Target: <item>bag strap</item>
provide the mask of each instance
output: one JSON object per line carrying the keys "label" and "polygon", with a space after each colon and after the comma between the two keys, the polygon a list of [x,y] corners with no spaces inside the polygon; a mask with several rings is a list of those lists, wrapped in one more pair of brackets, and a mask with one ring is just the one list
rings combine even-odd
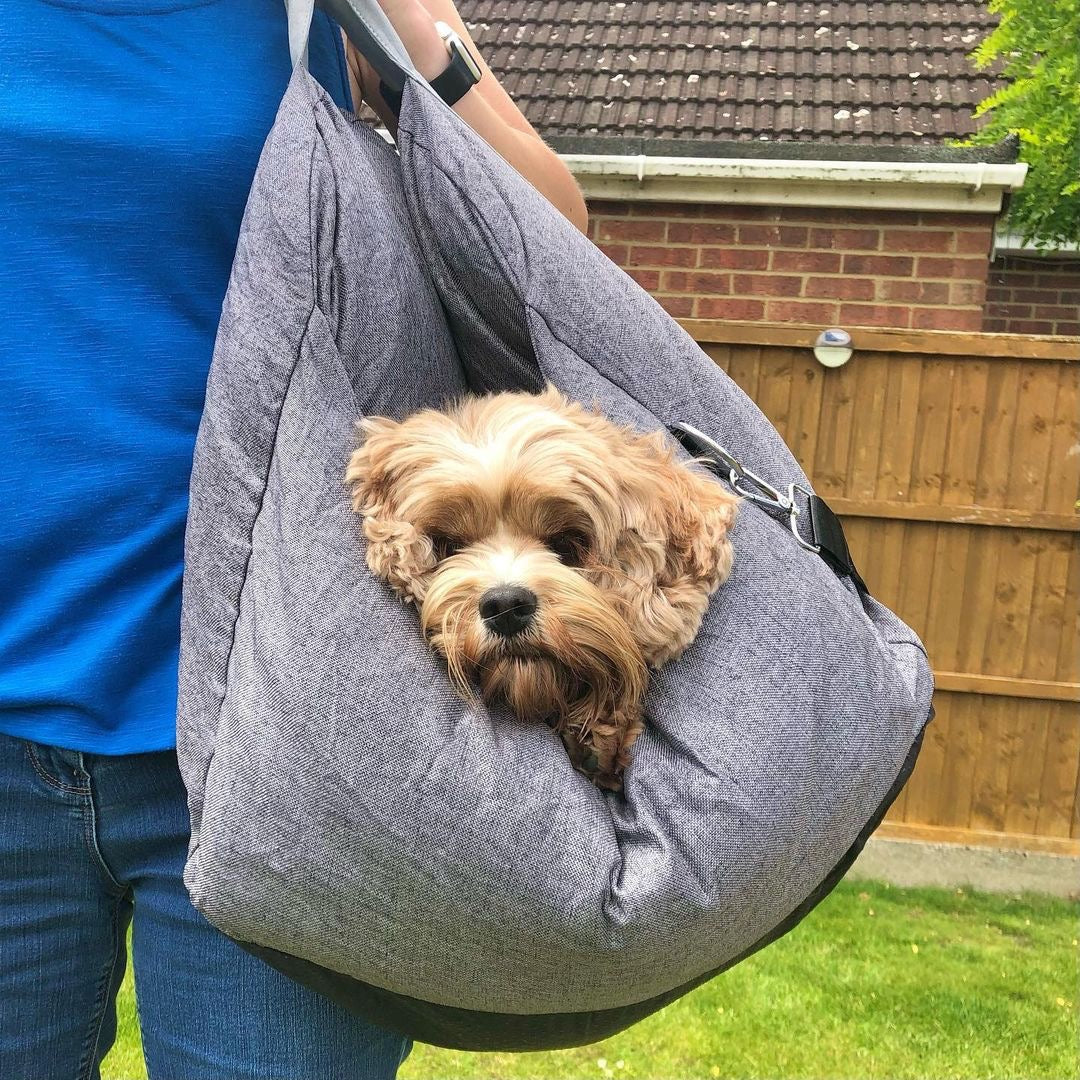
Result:
{"label": "bag strap", "polygon": [[[851,558],[839,519],[820,496],[793,483],[786,496],[741,465],[720,446],[689,425],[677,424],[672,429],[673,433],[692,454],[705,460],[720,476],[725,476],[738,493],[769,508],[780,510],[788,516],[791,530],[799,544],[823,557],[837,573],[848,575],[863,593],[867,589]],[[301,62],[307,66],[307,45],[315,3],[341,26],[352,43],[372,66],[380,77],[384,99],[399,106],[405,83],[411,77],[426,85],[426,81],[416,69],[395,30],[376,0],[285,0],[288,12],[290,50],[294,66]],[[801,513],[795,498],[796,490],[807,496],[810,540],[804,539],[797,525]],[[752,492],[746,485],[751,484],[766,494]]]}
{"label": "bag strap", "polygon": [[[689,424],[678,423],[671,426],[671,432],[689,453],[730,484],[737,494],[770,510],[780,510],[787,518],[792,534],[801,546],[821,556],[837,574],[848,576],[862,594],[869,595],[869,591],[853,562],[839,518],[821,497],[798,483],[789,483],[786,494],[744,466],[727,450]],[[803,535],[798,522],[805,512],[808,516],[808,538]],[[807,510],[801,510],[795,492],[805,495]]]}
{"label": "bag strap", "polygon": [[300,63],[306,70],[308,63],[308,42],[315,0],[285,0],[287,12],[290,53],[294,69]]}
{"label": "bag strap", "polygon": [[315,3],[344,30],[350,41],[373,67],[386,87],[399,99],[409,77],[425,82],[413,64],[404,45],[376,0],[285,0],[288,16],[290,52],[293,64],[307,66],[307,46]]}

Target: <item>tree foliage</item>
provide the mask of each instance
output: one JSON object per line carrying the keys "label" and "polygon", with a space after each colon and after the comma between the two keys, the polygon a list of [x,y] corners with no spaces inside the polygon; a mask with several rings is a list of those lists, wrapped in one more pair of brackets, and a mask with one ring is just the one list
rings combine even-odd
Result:
{"label": "tree foliage", "polygon": [[1045,248],[1080,241],[1080,0],[989,0],[989,10],[1000,16],[1000,23],[972,54],[977,67],[987,68],[999,61],[1008,84],[979,104],[975,116],[988,115],[989,121],[970,142],[992,144],[1013,131],[1021,138],[1020,158],[1030,166],[1024,187],[1013,195],[1008,223],[1024,240]]}

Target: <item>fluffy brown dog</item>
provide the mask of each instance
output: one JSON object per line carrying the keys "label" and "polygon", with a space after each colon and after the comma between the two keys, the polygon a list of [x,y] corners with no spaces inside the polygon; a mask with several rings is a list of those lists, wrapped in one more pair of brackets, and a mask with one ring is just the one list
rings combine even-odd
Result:
{"label": "fluffy brown dog", "polygon": [[619,790],[632,743],[641,730],[647,671],[680,655],[697,633],[709,597],[730,573],[733,552],[727,539],[739,502],[714,481],[678,461],[661,436],[640,436],[578,406],[551,388],[540,395],[508,393],[466,400],[444,412],[425,410],[398,422],[374,417],[361,422],[365,437],[346,470],[354,508],[363,515],[369,568],[419,609],[422,628],[432,647],[445,658],[451,678],[462,695],[475,701],[474,684],[486,701],[502,697],[522,719],[545,720],[559,732],[575,766],[605,789]]}

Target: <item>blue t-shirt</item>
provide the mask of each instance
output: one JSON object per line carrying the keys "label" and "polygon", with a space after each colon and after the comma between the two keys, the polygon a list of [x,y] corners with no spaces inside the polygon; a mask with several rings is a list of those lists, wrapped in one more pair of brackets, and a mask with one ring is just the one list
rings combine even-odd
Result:
{"label": "blue t-shirt", "polygon": [[[30,0],[10,7],[0,25],[0,653],[0,732],[68,748],[115,755],[174,746],[182,551],[192,453],[219,316],[250,181],[291,72],[283,0]],[[340,36],[320,13],[312,29],[309,68],[341,106],[350,93]]]}

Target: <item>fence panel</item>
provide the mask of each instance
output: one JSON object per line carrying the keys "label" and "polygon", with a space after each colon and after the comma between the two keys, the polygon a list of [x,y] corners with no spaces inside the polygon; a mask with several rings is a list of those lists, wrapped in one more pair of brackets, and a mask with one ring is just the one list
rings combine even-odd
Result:
{"label": "fence panel", "polygon": [[937,720],[929,727],[918,767],[881,829],[890,835],[1080,854],[1080,478],[1080,340],[939,332],[853,331],[855,354],[841,369],[824,369],[812,356],[815,328],[689,320],[683,323],[715,361],[752,397],[781,432],[818,490],[842,517],[853,556],[872,592],[922,636],[935,670]]}

